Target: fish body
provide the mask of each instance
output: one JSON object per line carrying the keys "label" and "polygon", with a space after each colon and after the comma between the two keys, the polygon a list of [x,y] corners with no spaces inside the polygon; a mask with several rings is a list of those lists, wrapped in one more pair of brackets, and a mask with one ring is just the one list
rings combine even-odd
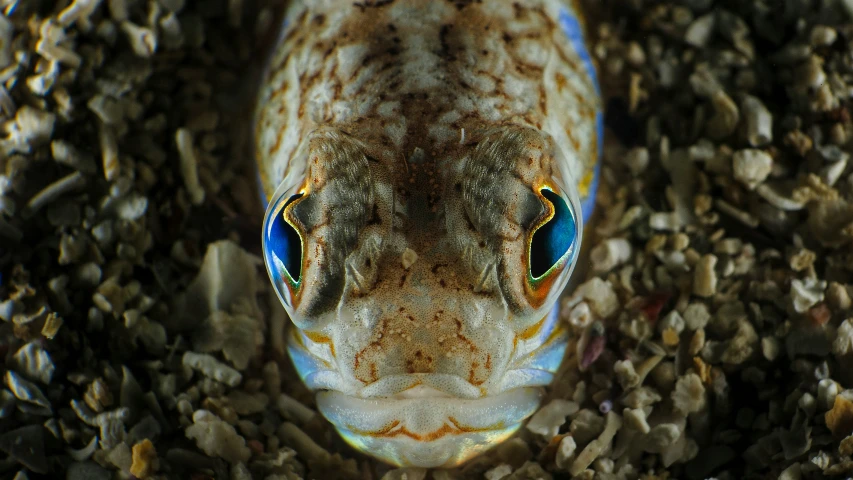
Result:
{"label": "fish body", "polygon": [[259,93],[255,119],[255,146],[261,191],[267,205],[263,230],[264,258],[271,280],[293,323],[287,335],[289,355],[306,386],[317,392],[318,408],[350,445],[393,465],[447,468],[458,465],[508,438],[535,412],[564,355],[569,334],[558,320],[556,302],[575,266],[583,230],[594,203],[601,146],[601,110],[595,70],[584,45],[581,16],[570,0],[376,0],[372,1],[304,0],[291,2]]}

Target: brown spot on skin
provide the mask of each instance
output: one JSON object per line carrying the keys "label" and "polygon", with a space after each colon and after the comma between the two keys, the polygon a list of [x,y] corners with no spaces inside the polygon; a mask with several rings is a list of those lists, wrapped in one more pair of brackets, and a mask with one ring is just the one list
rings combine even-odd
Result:
{"label": "brown spot on skin", "polygon": [[466,7],[473,4],[481,4],[483,0],[448,0],[449,3],[455,6],[457,10],[462,11]]}
{"label": "brown spot on skin", "polygon": [[561,92],[566,88],[567,84],[567,80],[565,76],[561,73],[558,72],[555,76],[555,81],[557,85],[559,93],[560,92]]}
{"label": "brown spot on skin", "polygon": [[456,60],[455,56],[452,55],[450,47],[448,41],[448,36],[453,25],[449,24],[442,25],[439,33],[439,37],[441,45],[441,51],[440,56],[446,60],[451,62]]}

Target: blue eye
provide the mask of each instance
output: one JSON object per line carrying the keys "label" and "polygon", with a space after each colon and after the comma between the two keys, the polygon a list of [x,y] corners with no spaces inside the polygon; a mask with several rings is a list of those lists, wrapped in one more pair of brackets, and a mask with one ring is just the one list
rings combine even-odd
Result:
{"label": "blue eye", "polygon": [[548,189],[542,189],[541,194],[553,205],[553,215],[535,231],[532,237],[530,247],[530,273],[534,279],[539,279],[555,266],[563,261],[574,244],[577,233],[577,227],[575,219],[569,206],[561,196]]}
{"label": "blue eye", "polygon": [[296,229],[287,221],[285,217],[291,204],[302,197],[301,193],[290,197],[277,215],[270,219],[270,224],[267,230],[266,247],[268,253],[278,264],[284,268],[292,283],[297,283],[301,280],[303,247],[301,237]]}

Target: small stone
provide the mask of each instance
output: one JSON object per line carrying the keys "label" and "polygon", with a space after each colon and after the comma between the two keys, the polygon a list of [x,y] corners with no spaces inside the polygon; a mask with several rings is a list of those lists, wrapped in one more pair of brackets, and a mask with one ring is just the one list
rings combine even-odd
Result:
{"label": "small stone", "polygon": [[98,413],[103,412],[105,407],[111,406],[113,402],[113,397],[107,386],[102,378],[98,378],[91,382],[84,395],[84,400],[91,409]]}
{"label": "small stone", "polygon": [[593,269],[597,273],[601,273],[608,272],[627,261],[631,257],[632,249],[630,243],[624,239],[608,239],[603,242],[595,246],[590,253],[590,259]]}
{"label": "small stone", "polygon": [[567,434],[559,443],[555,460],[557,467],[561,469],[567,469],[574,458],[577,450],[577,444],[573,436]]}
{"label": "small stone", "polygon": [[220,362],[213,356],[206,354],[200,354],[192,352],[185,352],[183,358],[183,364],[189,367],[199,371],[206,376],[221,382],[232,387],[239,385],[242,380],[242,375],[236,370]]}
{"label": "small stone", "polygon": [[132,451],[132,464],[130,467],[130,473],[136,477],[142,480],[146,479],[156,471],[158,462],[157,453],[151,441],[147,439],[145,439],[134,445]]}
{"label": "small stone", "polygon": [[680,339],[678,332],[674,329],[670,327],[664,330],[661,335],[664,345],[671,347],[678,346]]}
{"label": "small stone", "polygon": [[696,19],[691,23],[686,32],[684,38],[685,42],[695,47],[702,48],[707,45],[714,31],[716,16],[714,13],[709,13]]}
{"label": "small stone", "polygon": [[802,480],[802,468],[801,463],[796,462],[798,463],[794,463],[780,473],[778,480]]}
{"label": "small stone", "polygon": [[762,353],[766,359],[770,361],[774,361],[778,357],[781,352],[782,347],[781,343],[777,338],[768,336],[761,339],[761,345]]}
{"label": "small stone", "polygon": [[626,408],[623,412],[623,419],[626,426],[642,433],[648,433],[651,429],[647,421],[645,412],[641,409],[630,409]]}
{"label": "small stone", "polygon": [[484,476],[486,480],[501,480],[507,477],[511,474],[513,470],[511,465],[507,464],[501,464],[485,472]]}
{"label": "small stone", "polygon": [[681,376],[677,381],[675,388],[671,396],[675,411],[683,415],[697,412],[703,409],[706,403],[705,396],[705,389],[703,385],[702,380],[698,375],[692,373]]}
{"label": "small stone", "polygon": [[732,134],[739,122],[740,118],[740,113],[737,105],[724,90],[718,89],[711,97],[711,102],[714,112],[713,116],[709,119],[706,125],[706,133],[713,139],[720,140]]}
{"label": "small stone", "polygon": [[712,296],[716,293],[717,283],[717,276],[714,270],[718,260],[716,256],[712,254],[706,254],[700,260],[696,267],[694,275],[693,293],[701,297],[708,297]]}
{"label": "small stone", "polygon": [[623,400],[624,405],[634,409],[639,408],[644,408],[652,405],[660,401],[662,398],[655,390],[649,387],[640,387],[633,390],[624,397]]}
{"label": "small stone", "polygon": [[120,26],[125,33],[133,50],[139,57],[150,58],[157,51],[157,37],[156,32],[146,27],[141,27],[128,21],[123,21]]}
{"label": "small stone", "polygon": [[276,406],[283,417],[288,420],[292,420],[301,423],[306,423],[313,419],[316,415],[316,412],[286,394],[282,393],[279,396],[276,402]]}
{"label": "small stone", "polygon": [[611,442],[622,425],[622,421],[621,417],[613,412],[609,412],[606,416],[605,425],[604,429],[601,434],[587,445],[570,466],[569,471],[572,475],[578,475],[590,465],[609,447]]}
{"label": "small stone", "polygon": [[46,385],[51,382],[55,367],[47,351],[41,346],[40,342],[34,341],[26,344],[18,350],[12,359],[12,367],[30,379],[38,381]]}
{"label": "small stone", "polygon": [[853,435],[849,435],[843,439],[840,443],[839,448],[839,453],[842,455],[849,456],[853,455]]}
{"label": "small stone", "polygon": [[95,463],[90,461],[88,462],[75,462],[70,464],[67,470],[66,478],[69,480],[109,480],[113,478],[111,472]]}
{"label": "small stone", "polygon": [[126,443],[122,442],[114,447],[109,453],[107,457],[108,461],[117,468],[122,471],[129,471],[132,463],[132,457],[131,448]]}
{"label": "small stone", "polygon": [[823,379],[818,382],[818,404],[822,410],[829,410],[834,405],[836,397],[839,392],[839,388],[838,383],[831,379]]}
{"label": "small stone", "polygon": [[20,463],[33,472],[43,474],[48,473],[49,464],[44,449],[44,426],[35,424],[8,431],[0,435],[0,451],[4,452],[10,457]]}
{"label": "small stone", "polygon": [[799,313],[804,313],[816,304],[824,300],[824,292],[827,286],[827,282],[810,278],[804,279],[791,279],[791,298],[794,310]]}
{"label": "small stone", "polygon": [[806,315],[812,324],[819,327],[828,323],[831,318],[832,314],[828,306],[823,302],[822,302],[809,309]]}
{"label": "small stone", "polygon": [[596,437],[601,434],[605,426],[605,420],[600,414],[598,410],[587,409],[583,409],[576,414],[570,424],[569,429],[571,434],[579,444],[585,444],[591,441]]}
{"label": "small stone", "polygon": [[692,356],[697,354],[701,351],[704,346],[706,342],[706,335],[704,329],[699,329],[694,332],[690,339],[688,346],[688,354]]}
{"label": "small stone", "polygon": [[5,380],[8,387],[18,400],[36,405],[43,408],[49,414],[52,410],[49,400],[35,384],[24,379],[11,370],[6,372]]}
{"label": "small stone", "polygon": [[589,280],[577,288],[571,298],[578,301],[582,298],[586,300],[595,314],[602,318],[607,318],[614,314],[619,308],[619,301],[611,283],[594,276]]}
{"label": "small stone", "polygon": [[747,140],[752,147],[762,147],[772,142],[773,138],[773,119],[772,114],[762,102],[758,98],[747,95],[742,102],[741,108],[744,112],[746,127]]}
{"label": "small stone", "polygon": [[645,451],[653,453],[661,453],[676,442],[681,435],[682,430],[678,425],[671,423],[662,423],[653,428],[644,436],[643,447]]}
{"label": "small stone", "polygon": [[825,421],[828,428],[836,438],[843,438],[853,433],[853,403],[849,400],[841,395],[836,395],[832,409],[825,413]]}
{"label": "small stone", "polygon": [[579,407],[577,403],[571,401],[559,399],[555,399],[536,412],[527,424],[527,429],[549,440],[556,436],[561,426],[565,423],[566,417],[572,415],[578,411]]}
{"label": "small stone", "polygon": [[832,350],[835,355],[841,356],[853,352],[853,318],[848,318],[841,323],[836,333],[836,337],[833,341],[832,346]]}
{"label": "small stone", "polygon": [[762,150],[750,149],[746,149],[735,152],[732,158],[734,178],[744,184],[751,190],[766,179],[772,170],[773,162],[772,157]]}
{"label": "small stone", "polygon": [[198,410],[193,415],[193,425],[186,428],[185,433],[188,438],[195,440],[198,447],[208,455],[220,457],[232,463],[245,462],[251,457],[251,451],[246,445],[245,439],[237,434],[234,427],[223,421],[208,411]]}
{"label": "small stone", "polygon": [[646,63],[646,55],[644,50],[642,46],[638,42],[632,41],[628,43],[627,48],[625,54],[625,58],[631,66],[639,67]]}
{"label": "small stone", "polygon": [[640,379],[634,368],[633,362],[630,360],[620,360],[615,362],[613,370],[617,380],[624,390],[629,390],[639,385]]}
{"label": "small stone", "polygon": [[676,232],[682,228],[683,224],[679,215],[674,212],[656,212],[649,216],[649,225],[653,230]]}
{"label": "small stone", "polygon": [[702,303],[691,303],[684,311],[683,316],[687,328],[695,331],[697,330],[704,329],[710,320],[711,316],[706,305]]}
{"label": "small stone", "polygon": [[259,392],[254,394],[250,394],[242,391],[231,391],[228,396],[229,401],[235,410],[240,415],[250,415],[262,412],[265,410],[269,402],[267,395]]}
{"label": "small stone", "polygon": [[189,129],[183,128],[176,131],[176,141],[181,161],[181,172],[183,176],[185,185],[190,195],[191,200],[194,205],[200,205],[203,201],[205,197],[205,191],[201,185],[198,174],[198,159],[193,144],[192,134]]}
{"label": "small stone", "polygon": [[832,27],[821,25],[817,25],[811,30],[810,41],[811,45],[817,47],[828,46],[834,43],[837,37],[837,31]]}
{"label": "small stone", "polygon": [[644,147],[634,147],[626,153],[624,161],[634,176],[638,176],[644,172],[648,166],[650,158],[648,149]]}

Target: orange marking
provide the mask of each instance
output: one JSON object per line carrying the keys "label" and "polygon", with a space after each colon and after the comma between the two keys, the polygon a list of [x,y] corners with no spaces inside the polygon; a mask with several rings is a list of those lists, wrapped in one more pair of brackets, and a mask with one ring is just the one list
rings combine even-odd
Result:
{"label": "orange marking", "polygon": [[460,424],[454,417],[448,417],[449,422],[453,425],[445,424],[436,430],[423,434],[419,434],[408,430],[404,425],[396,429],[401,423],[398,419],[392,422],[387,426],[377,431],[362,431],[349,426],[346,427],[356,434],[378,438],[392,438],[400,436],[408,437],[421,442],[430,442],[439,439],[448,435],[457,435],[495,430],[504,428],[503,422],[499,422],[494,425],[483,428],[476,428]]}
{"label": "orange marking", "polygon": [[504,422],[502,421],[490,426],[482,428],[476,428],[468,426],[462,425],[453,417],[448,417],[448,420],[460,431],[466,433],[472,433],[488,431],[501,429],[505,428]]}
{"label": "orange marking", "polygon": [[581,198],[585,198],[588,194],[589,190],[594,178],[594,170],[591,169],[586,172],[581,180],[578,185],[579,191]]}
{"label": "orange marking", "polygon": [[547,317],[547,314],[537,323],[532,325],[520,333],[515,335],[513,339],[513,353],[515,352],[519,339],[528,340],[537,334],[544,324]]}
{"label": "orange marking", "polygon": [[316,343],[324,344],[328,344],[333,358],[336,358],[335,348],[331,338],[322,334],[315,332],[306,331],[302,333],[304,333],[307,338]]}
{"label": "orange marking", "polygon": [[518,333],[518,337],[524,340],[528,340],[534,337],[544,324],[545,320],[548,317],[543,317],[540,321],[532,325],[523,331],[519,335]]}

